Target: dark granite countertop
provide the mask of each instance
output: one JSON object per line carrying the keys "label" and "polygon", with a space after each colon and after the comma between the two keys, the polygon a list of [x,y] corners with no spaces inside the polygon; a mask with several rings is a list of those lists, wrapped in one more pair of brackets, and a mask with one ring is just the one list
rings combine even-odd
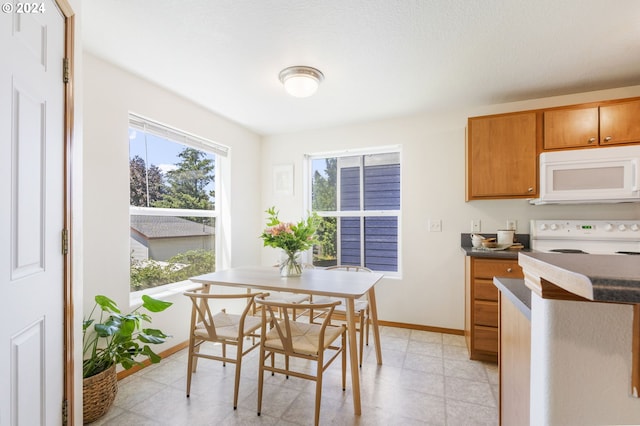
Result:
{"label": "dark granite countertop", "polygon": [[[466,256],[475,257],[507,259],[518,259],[518,252],[531,252],[529,245],[530,241],[529,234],[516,234],[514,240],[523,244],[524,248],[516,250],[507,249],[498,251],[481,248],[473,248],[471,242],[471,234],[467,233],[463,233],[461,236],[461,249],[465,254]],[[496,234],[482,233],[482,235],[487,238],[496,237]]]}
{"label": "dark granite countertop", "polygon": [[518,259],[518,252],[531,252],[531,249],[525,249],[511,250],[509,249],[497,251],[493,251],[480,248],[474,248],[470,246],[468,247],[461,247],[461,250],[464,252],[466,256],[475,257],[489,258],[508,259]]}
{"label": "dark granite countertop", "polygon": [[525,271],[552,283],[572,293],[590,300],[602,302],[633,303],[640,303],[640,262],[637,256],[613,255],[565,254],[529,252],[519,255],[519,264]]}
{"label": "dark granite countertop", "polygon": [[514,306],[524,314],[527,319],[531,320],[531,291],[525,284],[523,279],[518,279],[499,277],[494,277],[493,282],[496,287],[500,290],[503,296],[508,298]]}

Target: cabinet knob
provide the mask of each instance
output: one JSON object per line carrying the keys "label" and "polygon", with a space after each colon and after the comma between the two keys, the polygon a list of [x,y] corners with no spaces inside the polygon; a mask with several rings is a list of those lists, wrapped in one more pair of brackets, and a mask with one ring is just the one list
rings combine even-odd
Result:
{"label": "cabinet knob", "polygon": [[607,142],[611,140],[613,138],[610,136],[606,136],[604,139],[605,142]]}
{"label": "cabinet knob", "polygon": [[509,269],[508,267],[506,271],[509,273],[513,272],[512,271],[512,268],[509,267]]}
{"label": "cabinet knob", "polygon": [[533,187],[529,187],[528,190],[528,192],[533,192],[534,187],[533,189]]}
{"label": "cabinet knob", "polygon": [[588,142],[589,144],[593,144],[596,140],[596,138],[594,137],[590,137],[592,138],[589,138]]}

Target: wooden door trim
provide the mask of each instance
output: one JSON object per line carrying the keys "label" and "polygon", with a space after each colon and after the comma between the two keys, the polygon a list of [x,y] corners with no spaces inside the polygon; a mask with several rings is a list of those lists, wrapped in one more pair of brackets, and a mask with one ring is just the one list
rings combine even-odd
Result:
{"label": "wooden door trim", "polygon": [[74,72],[75,14],[68,0],[54,0],[65,19],[64,49],[68,67],[65,71],[65,78],[69,77],[64,83],[64,127],[63,142],[64,146],[63,171],[63,228],[67,233],[68,238],[67,251],[63,256],[63,288],[64,346],[63,361],[64,365],[63,380],[63,425],[75,425],[75,385],[74,340],[74,311],[72,261],[73,247],[72,242],[72,201],[71,197],[72,183],[72,170],[73,156],[72,156],[74,121]]}

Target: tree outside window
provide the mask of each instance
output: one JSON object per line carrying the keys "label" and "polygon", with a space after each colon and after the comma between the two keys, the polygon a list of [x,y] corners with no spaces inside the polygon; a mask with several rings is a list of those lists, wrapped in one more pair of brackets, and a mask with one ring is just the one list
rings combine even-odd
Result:
{"label": "tree outside window", "polygon": [[[216,207],[215,202],[216,154],[178,142],[188,139],[174,129],[169,132],[160,132],[156,123],[153,131],[146,131],[134,118],[130,131],[130,240],[131,244],[130,259],[130,282],[131,292],[185,280],[192,276],[215,271],[215,231]],[[166,137],[177,134],[177,138]]]}

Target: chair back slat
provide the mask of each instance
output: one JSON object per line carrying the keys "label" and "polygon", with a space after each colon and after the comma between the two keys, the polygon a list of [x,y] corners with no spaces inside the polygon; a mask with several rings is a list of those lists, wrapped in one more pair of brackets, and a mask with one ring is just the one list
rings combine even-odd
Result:
{"label": "chair back slat", "polygon": [[196,294],[190,294],[184,293],[190,298],[193,307],[192,314],[192,329],[195,329],[195,325],[199,322],[203,325],[207,332],[213,339],[218,339],[215,327],[213,314],[209,303],[200,303],[200,300],[205,300],[200,293]]}
{"label": "chair back slat", "polygon": [[[268,293],[251,293],[229,294],[219,294],[203,293],[202,288],[194,291],[184,293],[185,296],[189,297],[192,303],[192,308],[191,329],[195,329],[196,324],[201,322],[204,327],[211,338],[218,339],[215,326],[214,315],[209,302],[212,300],[238,299],[247,299],[247,303],[241,315],[240,321],[238,325],[239,330],[244,330],[245,319],[255,302],[255,297],[268,295]],[[226,311],[222,308],[222,312]]]}
{"label": "chair back slat", "polygon": [[[294,304],[264,300],[261,296],[255,299],[256,304],[263,306],[263,329],[262,334],[265,335],[266,328],[266,324],[271,324],[276,330],[280,339],[283,349],[287,353],[295,353],[292,332],[292,323],[296,322],[292,311],[301,309],[301,304]],[[326,310],[327,314],[320,326],[320,330],[318,334],[318,348],[324,348],[325,334],[327,326],[331,324],[331,316],[336,306],[342,303],[339,299],[328,303],[310,303],[302,305],[307,309],[318,310]],[[276,315],[276,311],[280,311],[280,315]]]}

